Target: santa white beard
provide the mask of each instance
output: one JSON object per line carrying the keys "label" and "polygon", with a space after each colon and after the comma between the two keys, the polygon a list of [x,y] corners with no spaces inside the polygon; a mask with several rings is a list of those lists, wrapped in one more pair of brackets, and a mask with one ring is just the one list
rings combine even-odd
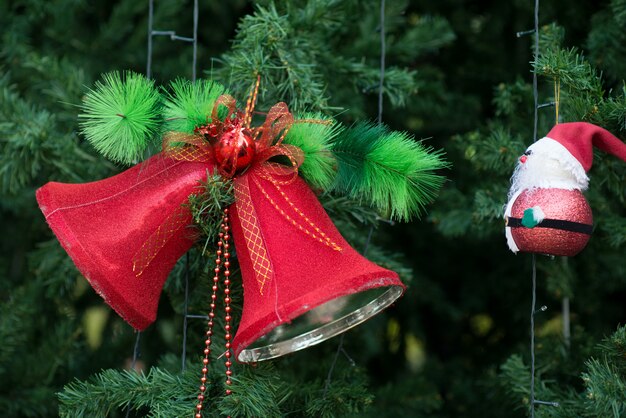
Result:
{"label": "santa white beard", "polygon": [[[530,146],[527,150],[525,162],[518,162],[511,179],[511,185],[508,195],[508,201],[504,210],[505,219],[511,215],[511,208],[522,191],[538,188],[554,188],[570,190],[587,190],[589,180],[583,167],[563,145],[549,138],[545,137]],[[509,247],[515,254],[519,250],[513,239],[510,227],[505,227],[505,233]]]}
{"label": "santa white beard", "polygon": [[552,188],[587,190],[589,179],[580,163],[559,143],[549,138],[543,138],[527,148],[529,153],[524,163],[518,162],[511,179],[511,187],[509,193],[509,200],[523,189],[542,188]]}

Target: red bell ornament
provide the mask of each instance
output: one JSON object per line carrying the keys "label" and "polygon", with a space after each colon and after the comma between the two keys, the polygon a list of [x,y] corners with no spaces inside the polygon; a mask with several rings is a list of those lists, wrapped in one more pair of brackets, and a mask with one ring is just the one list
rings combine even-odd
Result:
{"label": "red bell ornament", "polygon": [[[265,173],[258,168],[237,179],[235,184],[237,201],[231,211],[233,235],[243,279],[244,291],[244,303],[242,316],[233,344],[236,358],[242,362],[254,362],[276,357],[314,345],[353,327],[384,309],[403,294],[405,287],[396,274],[369,261],[354,250],[340,234],[307,184],[298,177],[288,183]],[[264,237],[265,251],[253,244],[257,237]]]}
{"label": "red bell ornament", "polygon": [[79,270],[91,285],[116,312],[135,329],[143,330],[155,320],[159,298],[163,285],[175,263],[193,244],[193,235],[187,226],[191,224],[191,215],[183,206],[190,194],[197,192],[198,180],[205,179],[210,166],[205,163],[178,161],[157,155],[113,177],[91,183],[79,184],[48,183],[39,189],[36,194],[39,205],[49,225]]}
{"label": "red bell ornament", "polygon": [[[292,173],[286,176],[268,169],[272,163],[256,165],[234,179],[236,203],[231,206],[233,238],[243,280],[244,296],[242,317],[233,342],[236,358],[242,362],[259,361],[279,356],[311,346],[349,329],[384,309],[401,296],[405,288],[396,273],[378,266],[357,253],[342,237],[306,183]],[[78,268],[92,286],[116,312],[134,328],[142,330],[155,321],[158,302],[164,282],[178,258],[193,245],[193,235],[187,227],[191,222],[191,214],[183,205],[214,166],[206,162],[179,161],[159,154],[114,177],[86,184],[48,183],[37,191],[37,199],[49,225]]]}

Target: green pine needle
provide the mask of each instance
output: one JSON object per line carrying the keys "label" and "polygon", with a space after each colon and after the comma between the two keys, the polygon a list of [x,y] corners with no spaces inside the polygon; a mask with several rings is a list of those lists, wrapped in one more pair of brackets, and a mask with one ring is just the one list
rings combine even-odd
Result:
{"label": "green pine needle", "polygon": [[189,195],[188,204],[193,217],[194,223],[202,234],[205,241],[203,248],[203,254],[214,244],[221,229],[222,220],[221,216],[224,209],[234,203],[233,180],[220,176],[216,171],[212,173],[207,173],[207,181],[201,181],[196,193]]}
{"label": "green pine needle", "polygon": [[[323,124],[321,123],[306,123],[294,123],[285,138],[283,143],[293,145],[302,149],[305,155],[304,161],[299,170],[302,175],[309,184],[315,189],[327,190],[332,185],[336,172],[336,161],[331,149],[331,142],[339,133],[342,127],[336,123]],[[297,119],[306,119],[333,122],[331,119],[325,118],[320,114],[311,113],[297,114]]]}
{"label": "green pine needle", "polygon": [[442,158],[442,153],[428,148],[405,133],[390,131],[384,126],[363,122],[341,132],[336,138],[333,149],[338,161],[338,172],[334,189],[354,199],[367,202],[392,219],[406,221],[421,214],[426,204],[433,200],[445,179],[433,171],[449,166]]}
{"label": "green pine needle", "polygon": [[171,92],[167,97],[165,104],[165,110],[166,126],[167,130],[181,132],[192,133],[195,127],[206,124],[211,121],[210,117],[215,103],[218,97],[223,94],[228,93],[222,85],[213,81],[204,79],[194,82],[184,79],[178,79],[171,83]]}
{"label": "green pine needle", "polygon": [[96,88],[86,94],[82,107],[83,113],[79,115],[81,130],[91,144],[104,156],[115,162],[129,164],[137,161],[143,154],[149,144],[157,135],[161,122],[161,97],[154,85],[153,81],[147,79],[143,76],[129,71],[122,74],[116,71],[103,75],[103,81],[96,82]]}

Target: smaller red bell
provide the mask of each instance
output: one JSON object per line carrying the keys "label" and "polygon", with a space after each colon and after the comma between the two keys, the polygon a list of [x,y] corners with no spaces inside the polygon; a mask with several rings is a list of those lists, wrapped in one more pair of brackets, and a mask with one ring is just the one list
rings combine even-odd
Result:
{"label": "smaller red bell", "polygon": [[[207,170],[213,170],[209,163],[177,161],[159,154],[115,176],[94,182],[81,184],[67,184],[50,182],[37,190],[36,197],[47,222],[79,270],[92,286],[117,313],[135,329],[143,330],[155,320],[162,287],[175,263],[194,243],[193,236],[186,227],[191,221],[191,214],[183,205],[191,194],[197,191],[198,182],[206,178]],[[148,241],[166,236],[168,229],[180,231],[152,250],[155,262],[147,263],[140,275],[134,264],[134,257]],[[180,222],[173,224],[171,215],[182,209]]]}

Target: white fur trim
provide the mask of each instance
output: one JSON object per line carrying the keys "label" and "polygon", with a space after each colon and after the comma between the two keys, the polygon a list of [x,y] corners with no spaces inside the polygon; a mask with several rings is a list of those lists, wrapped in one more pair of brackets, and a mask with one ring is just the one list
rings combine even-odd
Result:
{"label": "white fur trim", "polygon": [[[543,155],[548,158],[558,161],[562,167],[572,176],[568,179],[546,178],[544,184],[536,185],[537,187],[548,188],[565,188],[571,190],[571,187],[563,187],[562,179],[568,181],[575,180],[577,187],[581,190],[587,190],[589,179],[581,163],[559,142],[549,137],[544,137],[533,144],[528,148],[534,154]],[[528,157],[533,158],[532,155]]]}
{"label": "white fur trim", "polygon": [[[505,234],[508,246],[510,250],[514,253],[519,252],[519,249],[515,242],[511,231],[511,227],[507,226],[505,228]],[[505,208],[505,218],[511,215],[512,206],[515,201],[521,193],[521,191],[516,192],[509,200]]]}
{"label": "white fur trim", "polygon": [[545,218],[545,214],[539,206],[534,206],[536,207],[531,208],[534,221],[538,223],[542,222]]}

